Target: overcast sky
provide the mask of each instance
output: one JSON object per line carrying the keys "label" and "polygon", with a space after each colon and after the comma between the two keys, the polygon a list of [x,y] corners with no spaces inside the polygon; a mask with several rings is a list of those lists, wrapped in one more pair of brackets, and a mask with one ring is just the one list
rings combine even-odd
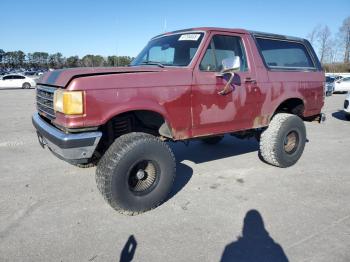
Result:
{"label": "overcast sky", "polygon": [[104,0],[58,0],[54,1],[42,0],[24,0],[20,1],[6,0],[0,0],[0,47],[6,51],[21,50],[25,52],[44,51],[51,53],[60,52],[65,56],[93,54],[108,55],[124,55],[135,56],[151,37],[160,33],[179,29],[203,26],[213,26],[233,28],[240,28],[305,37],[317,25],[328,25],[334,35],[336,34],[344,18],[350,15],[350,0],[316,1],[299,0],[287,1],[263,1],[209,0],[194,1],[188,0],[162,1]]}

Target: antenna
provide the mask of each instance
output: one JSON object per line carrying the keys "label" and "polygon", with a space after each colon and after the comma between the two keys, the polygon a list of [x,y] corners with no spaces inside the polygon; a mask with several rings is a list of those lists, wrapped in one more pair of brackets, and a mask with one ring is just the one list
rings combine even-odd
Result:
{"label": "antenna", "polygon": [[167,20],[165,17],[164,22],[164,32],[167,32]]}
{"label": "antenna", "polygon": [[[118,54],[118,38],[119,40],[118,33],[118,20],[116,17],[116,37],[117,35],[116,40],[116,59],[114,59],[113,64],[113,65],[118,67],[119,66],[119,62],[118,59],[119,61]],[[116,66],[115,64],[116,62]]]}

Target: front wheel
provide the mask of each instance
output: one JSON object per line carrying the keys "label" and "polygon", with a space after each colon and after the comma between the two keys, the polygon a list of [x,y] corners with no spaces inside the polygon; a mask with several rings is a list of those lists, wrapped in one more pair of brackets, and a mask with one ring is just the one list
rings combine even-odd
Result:
{"label": "front wheel", "polygon": [[31,88],[31,87],[30,83],[26,82],[24,84],[23,82],[22,89],[27,89]]}
{"label": "front wheel", "polygon": [[272,165],[280,167],[288,167],[294,165],[298,161],[302,154],[305,146],[306,138],[306,131],[304,123],[302,119],[295,115],[284,113],[279,113],[272,119],[268,128],[261,133],[260,146],[260,154],[265,161]]}
{"label": "front wheel", "polygon": [[152,209],[161,204],[170,192],[174,181],[176,164],[174,156],[168,145],[155,137],[151,135],[143,133],[130,133],[117,138],[98,163],[96,173],[96,181],[99,190],[111,207],[121,213],[129,215],[135,215]]}

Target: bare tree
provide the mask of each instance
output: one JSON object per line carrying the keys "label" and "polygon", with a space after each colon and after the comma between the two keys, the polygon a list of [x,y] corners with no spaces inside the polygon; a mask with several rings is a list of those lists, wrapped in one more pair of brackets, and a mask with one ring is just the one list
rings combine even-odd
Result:
{"label": "bare tree", "polygon": [[350,61],[350,16],[343,20],[343,23],[339,30],[340,39],[342,46],[344,49],[344,63],[349,63]]}
{"label": "bare tree", "polygon": [[315,42],[318,34],[320,30],[320,25],[316,25],[318,26],[315,26],[311,32],[307,35],[307,39],[308,39],[312,46],[315,46]]}
{"label": "bare tree", "polygon": [[319,48],[319,50],[320,62],[323,63],[325,59],[329,54],[329,53],[331,46],[331,33],[327,25],[320,29],[320,30],[317,34],[317,40]]}
{"label": "bare tree", "polygon": [[333,64],[337,62],[337,58],[339,57],[339,45],[338,45],[336,40],[335,39],[331,39],[329,43],[330,43],[329,47],[328,56],[328,62]]}

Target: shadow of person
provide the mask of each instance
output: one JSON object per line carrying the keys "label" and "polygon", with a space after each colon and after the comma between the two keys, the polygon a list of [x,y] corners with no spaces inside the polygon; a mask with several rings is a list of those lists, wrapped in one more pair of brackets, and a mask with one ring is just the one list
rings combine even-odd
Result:
{"label": "shadow of person", "polygon": [[345,113],[343,111],[339,110],[339,111],[332,113],[332,117],[337,119],[339,120],[348,121],[347,117]]}
{"label": "shadow of person", "polygon": [[269,235],[264,226],[263,218],[257,210],[249,210],[244,219],[244,223],[242,231],[242,237],[239,237],[238,240],[227,245],[224,250],[221,260],[223,262],[231,261],[238,262],[257,262],[255,261],[264,262],[284,262],[289,261],[285,254],[281,246],[272,239]]}
{"label": "shadow of person", "polygon": [[137,245],[137,242],[134,236],[132,235],[130,235],[127,242],[126,243],[123,248],[120,255],[120,262],[128,262],[132,261],[132,260],[134,256]]}

